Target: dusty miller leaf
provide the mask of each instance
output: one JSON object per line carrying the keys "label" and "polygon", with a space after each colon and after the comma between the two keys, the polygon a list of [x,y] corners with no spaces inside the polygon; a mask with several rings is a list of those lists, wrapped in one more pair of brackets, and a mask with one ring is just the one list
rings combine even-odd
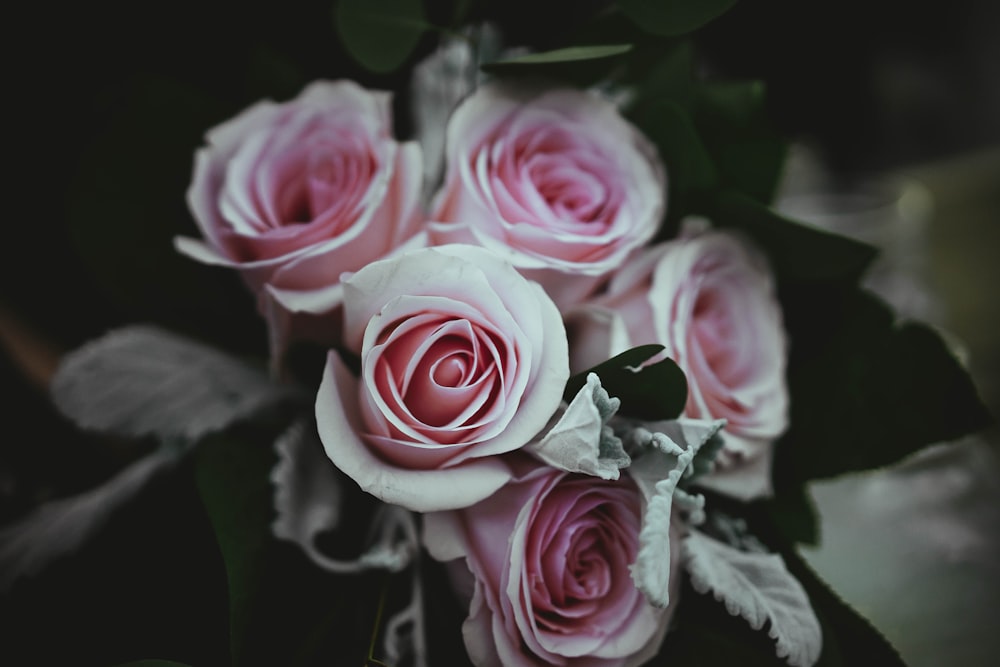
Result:
{"label": "dusty miller leaf", "polygon": [[596,476],[603,479],[614,480],[619,478],[619,469],[629,465],[632,461],[623,448],[621,441],[607,424],[621,405],[618,399],[610,397],[603,388],[597,374],[589,373],[586,383],[568,405],[560,410],[554,424],[541,439],[529,443],[524,449],[547,463],[562,470]]}
{"label": "dusty miller leaf", "polygon": [[274,383],[262,372],[237,359],[204,345],[151,326],[133,326],[113,331],[67,355],[53,379],[50,393],[57,407],[82,428],[127,437],[157,436],[162,439],[191,442],[298,395],[293,388]]}
{"label": "dusty miller leaf", "polygon": [[342,489],[336,469],[326,456],[315,432],[306,422],[301,420],[294,423],[274,442],[278,460],[270,475],[274,488],[275,519],[272,525],[272,531],[276,538],[294,542],[318,565],[327,558],[316,549],[315,538],[319,533],[336,528],[339,522],[342,500]]}
{"label": "dusty miller leaf", "polygon": [[372,545],[354,560],[338,560],[329,557],[317,547],[316,538],[322,533],[336,529],[340,520],[342,493],[340,474],[325,454],[314,428],[306,421],[296,421],[274,442],[278,460],[270,476],[275,488],[274,501],[277,516],[271,527],[275,537],[296,543],[318,566],[335,573],[351,574],[370,569],[383,569],[394,572],[400,571],[409,565],[418,549],[415,525],[411,513],[396,506],[382,504],[372,522]]}
{"label": "dusty miller leaf", "polygon": [[675,504],[687,514],[688,522],[698,524],[704,517],[702,496],[690,494],[677,487],[683,479],[691,476],[693,460],[701,448],[715,436],[724,424],[724,420],[709,421],[690,419],[682,419],[644,424],[624,422],[621,427],[628,449],[635,457],[629,472],[647,501],[639,536],[639,551],[632,567],[632,577],[637,587],[654,606],[665,607],[669,604],[671,526]]}
{"label": "dusty miller leaf", "polygon": [[769,624],[768,636],[776,640],[776,654],[794,667],[810,667],[818,660],[822,650],[822,631],[808,596],[802,586],[787,569],[780,555],[755,552],[745,552],[693,531],[683,542],[684,561],[694,589],[703,594],[711,591],[716,599],[724,603],[728,612],[742,617],[757,631]]}
{"label": "dusty miller leaf", "polygon": [[75,551],[102,528],[117,509],[134,497],[157,475],[173,466],[181,458],[181,449],[164,447],[132,463],[102,485],[78,495],[47,502],[26,517],[0,531],[0,591],[8,590],[18,578],[34,574],[59,557]]}

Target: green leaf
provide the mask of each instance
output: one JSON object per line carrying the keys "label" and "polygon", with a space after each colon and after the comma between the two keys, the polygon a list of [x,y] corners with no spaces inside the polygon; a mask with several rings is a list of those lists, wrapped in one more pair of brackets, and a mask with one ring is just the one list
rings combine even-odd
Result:
{"label": "green leaf", "polygon": [[560,81],[573,86],[584,87],[594,84],[607,76],[633,48],[631,44],[609,44],[611,45],[576,46],[546,52],[529,54],[508,59],[495,61],[481,65],[482,70],[501,77],[518,77],[529,76],[552,81]]}
{"label": "green leaf", "polygon": [[716,82],[703,84],[697,90],[694,116],[696,125],[703,136],[720,171],[723,186],[743,192],[763,203],[770,203],[779,184],[788,147],[784,138],[773,126],[766,108],[765,88],[761,81]]}
{"label": "green leaf", "polygon": [[631,106],[639,110],[646,103],[675,102],[688,112],[695,101],[695,82],[694,78],[695,62],[693,44],[688,38],[668,46],[666,50],[646,57],[640,65],[651,63],[644,68],[635,84],[636,94]]}
{"label": "green leaf", "polygon": [[481,68],[487,71],[493,71],[507,67],[585,61],[619,56],[632,50],[632,44],[617,44],[611,45],[574,46],[538,53],[533,53],[482,64]]}
{"label": "green leaf", "polygon": [[334,21],[337,34],[348,53],[362,65],[373,72],[386,73],[393,71],[403,64],[416,48],[423,34],[433,26],[426,22],[421,0],[339,0],[334,11]]}
{"label": "green leaf", "polygon": [[668,181],[672,194],[689,190],[704,190],[716,187],[718,180],[716,169],[708,152],[689,116],[678,104],[666,101],[647,105],[633,120],[656,145],[667,169]]}
{"label": "green leaf", "polygon": [[896,324],[888,307],[873,295],[858,290],[840,291],[793,290],[783,298],[792,347],[789,362],[789,391],[792,398],[789,430],[776,445],[774,474],[779,493],[809,480],[889,465],[928,445],[953,440],[986,427],[992,421],[969,376],[935,331],[919,323]]}
{"label": "green leaf", "polygon": [[776,496],[761,502],[770,519],[781,533],[791,542],[813,546],[819,544],[820,538],[820,527],[816,509],[807,487],[802,484],[787,490],[781,489]]}
{"label": "green leaf", "polygon": [[659,420],[674,419],[682,412],[687,399],[687,382],[683,372],[672,360],[667,358],[642,368],[637,373],[633,370],[665,349],[662,345],[653,344],[635,347],[570,378],[563,396],[570,402],[585,384],[587,375],[592,372],[597,374],[608,394],[621,400],[620,414],[647,420]]}
{"label": "green leaf", "polygon": [[214,531],[225,564],[229,589],[231,650],[234,665],[241,665],[244,659],[245,642],[254,606],[261,603],[257,594],[267,563],[267,548],[270,537],[269,527],[273,511],[269,475],[277,457],[270,447],[258,442],[247,442],[235,437],[208,438],[197,450],[195,473],[198,490]]}
{"label": "green leaf", "polygon": [[801,282],[857,282],[876,255],[876,249],[864,243],[788,220],[748,196],[735,192],[723,192],[717,199],[712,218],[717,225],[741,230],[750,236],[768,253],[774,269],[780,281]]}
{"label": "green leaf", "polygon": [[693,31],[724,13],[735,4],[736,0],[619,0],[618,4],[621,10],[642,29],[648,32],[665,36],[674,36]]}
{"label": "green leaf", "polygon": [[169,660],[155,659],[142,659],[119,664],[114,667],[189,667],[187,663],[183,663]]}
{"label": "green leaf", "polygon": [[[269,478],[277,457],[272,445],[278,434],[258,426],[206,439],[195,452],[195,480],[203,505],[216,534],[229,585],[230,637],[234,667],[285,665],[290,667],[320,664],[363,664],[385,574],[378,572],[349,575],[334,575],[315,566],[297,545],[272,538],[271,526],[274,518],[273,493]],[[368,539],[374,509],[381,504],[353,485],[344,489],[344,507],[350,507],[335,532],[316,535],[317,547],[335,558],[354,553]],[[409,590],[405,581],[391,589],[394,606],[401,589]]]}

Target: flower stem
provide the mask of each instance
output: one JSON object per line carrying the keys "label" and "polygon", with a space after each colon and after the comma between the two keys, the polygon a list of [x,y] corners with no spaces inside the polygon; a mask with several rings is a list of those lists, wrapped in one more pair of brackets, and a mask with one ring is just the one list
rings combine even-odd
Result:
{"label": "flower stem", "polygon": [[388,590],[389,580],[388,574],[383,583],[372,631],[368,653],[365,662],[364,667],[369,667],[369,665],[377,665],[381,667],[388,667],[385,663],[374,658],[374,653],[376,642],[381,625]]}

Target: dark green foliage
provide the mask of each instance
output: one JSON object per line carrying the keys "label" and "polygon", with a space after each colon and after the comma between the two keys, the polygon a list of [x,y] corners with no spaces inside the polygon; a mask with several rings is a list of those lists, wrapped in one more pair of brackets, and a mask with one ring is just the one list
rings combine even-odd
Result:
{"label": "dark green foliage", "polygon": [[592,372],[598,375],[604,388],[608,394],[621,400],[620,414],[648,420],[662,420],[675,418],[681,413],[687,399],[687,382],[683,372],[671,359],[665,358],[653,364],[639,368],[643,364],[661,352],[665,347],[653,344],[635,347],[570,378],[563,396],[570,401],[586,383],[586,376]]}

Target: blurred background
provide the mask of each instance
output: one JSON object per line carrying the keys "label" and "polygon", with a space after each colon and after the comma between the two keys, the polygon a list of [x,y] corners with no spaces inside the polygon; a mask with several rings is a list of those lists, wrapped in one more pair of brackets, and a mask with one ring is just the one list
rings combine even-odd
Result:
{"label": "blurred background", "polygon": [[[235,274],[196,265],[173,253],[171,238],[195,232],[184,202],[193,152],[208,128],[263,97],[287,99],[312,78],[358,78],[372,87],[403,89],[401,75],[371,76],[339,50],[330,20],[332,1],[288,0],[277,9],[245,2],[177,0],[166,4],[93,2],[18,6],[6,24],[27,37],[18,48],[8,44],[9,183],[0,258],[0,381],[4,430],[0,440],[0,524],[10,522],[44,501],[91,488],[136,456],[136,449],[78,433],[49,407],[44,388],[60,354],[119,325],[154,322],[250,357],[265,356],[265,331]],[[966,362],[989,407],[1000,415],[1000,110],[1000,4],[989,0],[954,0],[944,6],[889,0],[828,3],[759,0],[742,2],[698,34],[697,47],[712,76],[763,79],[774,124],[795,141],[776,206],[795,217],[880,244],[884,255],[868,279],[903,314],[939,326]],[[815,484],[812,490],[823,522],[823,545],[804,554],[839,593],[882,629],[911,665],[988,665],[1000,649],[991,621],[1000,613],[1000,432],[994,428],[957,446],[935,449],[894,469]],[[39,579],[20,584],[0,605],[1,626],[29,641],[55,637],[84,664],[106,664],[163,646],[211,662],[225,651],[225,588],[218,557],[193,488],[154,486],[92,546]],[[540,17],[533,1],[509,0],[492,8],[511,42],[543,45],[565,31],[576,4],[564,0]],[[163,572],[150,591],[148,567]],[[94,599],[112,611],[93,615]]]}

